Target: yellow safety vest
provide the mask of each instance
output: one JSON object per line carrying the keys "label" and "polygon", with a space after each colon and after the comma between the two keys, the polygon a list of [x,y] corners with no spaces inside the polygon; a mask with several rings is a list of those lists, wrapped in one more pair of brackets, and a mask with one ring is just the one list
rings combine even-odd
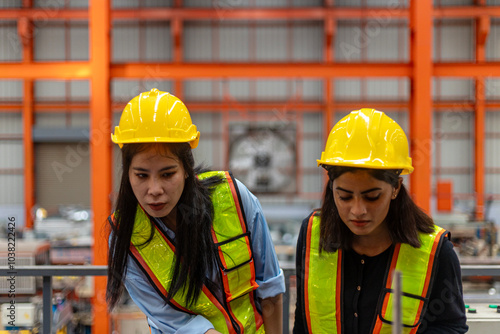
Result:
{"label": "yellow safety vest", "polygon": [[[255,270],[251,242],[237,188],[234,180],[229,172],[208,172],[198,175],[199,180],[213,176],[220,176],[223,180],[212,193],[212,200],[214,208],[214,215],[212,233],[213,241],[219,251],[218,259],[220,276],[224,287],[224,300],[218,300],[209,288],[203,286],[202,291],[195,305],[188,307],[185,298],[185,291],[180,291],[168,302],[175,308],[191,314],[202,315],[211,322],[216,330],[222,333],[234,334],[249,333],[265,333],[262,316],[256,308],[254,291],[258,286],[255,280]],[[175,245],[150,218],[138,205],[131,242],[130,253],[140,265],[160,295],[164,298],[167,294],[172,279],[173,265],[175,258]],[[153,240],[144,245],[150,234],[150,223],[154,226]]]}
{"label": "yellow safety vest", "polygon": [[[448,233],[436,225],[434,231],[429,234],[420,233],[421,247],[417,249],[407,244],[396,244],[393,254],[389,271],[386,276],[387,280],[380,299],[382,303],[377,307],[375,324],[371,332],[388,334],[392,333],[393,309],[394,305],[393,296],[394,286],[392,280],[394,270],[400,271],[402,280],[402,320],[405,334],[416,333],[425,311],[432,284],[435,257],[444,237]],[[309,333],[343,333],[342,324],[342,293],[343,289],[342,282],[343,255],[341,250],[332,253],[324,251],[319,254],[320,228],[320,217],[315,213],[310,216],[306,238],[306,249],[304,271],[304,300],[307,326]]]}

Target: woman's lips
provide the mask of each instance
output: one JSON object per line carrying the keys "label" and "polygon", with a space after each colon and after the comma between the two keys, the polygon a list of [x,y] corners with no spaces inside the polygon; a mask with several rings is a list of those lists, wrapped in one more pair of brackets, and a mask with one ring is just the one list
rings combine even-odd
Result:
{"label": "woman's lips", "polygon": [[152,204],[148,204],[148,205],[151,209],[155,211],[159,211],[163,209],[166,204],[164,203],[154,203]]}
{"label": "woman's lips", "polygon": [[351,221],[354,225],[358,227],[362,227],[369,223],[369,221],[367,220],[351,220]]}

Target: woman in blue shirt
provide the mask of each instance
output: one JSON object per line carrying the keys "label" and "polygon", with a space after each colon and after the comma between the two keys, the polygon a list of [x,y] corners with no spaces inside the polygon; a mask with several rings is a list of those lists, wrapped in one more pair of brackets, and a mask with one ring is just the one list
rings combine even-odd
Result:
{"label": "woman in blue shirt", "polygon": [[282,333],[282,294],[285,290],[283,277],[259,202],[247,189],[228,172],[211,172],[195,167],[191,150],[198,146],[199,134],[184,104],[171,94],[153,89],[139,95],[127,104],[111,139],[122,148],[122,178],[115,212],[109,219],[111,226],[107,299],[110,310],[116,305],[124,286],[136,304],[147,316],[152,333]]}

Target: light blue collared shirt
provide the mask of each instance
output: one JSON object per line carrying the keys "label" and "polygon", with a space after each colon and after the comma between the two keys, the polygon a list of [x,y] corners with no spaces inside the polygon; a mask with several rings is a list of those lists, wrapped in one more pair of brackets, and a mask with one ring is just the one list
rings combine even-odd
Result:
{"label": "light blue collared shirt", "polygon": [[[207,319],[200,315],[193,315],[174,309],[161,298],[133,259],[129,256],[127,263],[127,270],[124,282],[126,288],[131,298],[147,317],[152,334],[172,333],[181,334],[202,334],[214,327]],[[256,281],[259,286],[256,291],[257,297],[265,299],[285,292],[284,276],[279,264],[267,223],[264,217],[261,206],[257,198],[240,182],[236,180],[251,237],[255,267]],[[168,235],[173,236],[173,232],[169,230]]]}

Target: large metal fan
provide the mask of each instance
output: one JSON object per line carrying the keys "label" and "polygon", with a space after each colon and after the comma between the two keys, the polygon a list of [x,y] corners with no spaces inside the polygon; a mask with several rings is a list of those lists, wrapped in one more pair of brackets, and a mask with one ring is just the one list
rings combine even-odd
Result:
{"label": "large metal fan", "polygon": [[290,129],[277,129],[270,127],[246,128],[243,132],[240,126],[236,136],[231,140],[229,156],[229,167],[235,177],[242,181],[252,192],[271,192],[278,193],[285,192],[287,193],[295,191],[295,180],[296,160],[294,136],[290,136]]}

